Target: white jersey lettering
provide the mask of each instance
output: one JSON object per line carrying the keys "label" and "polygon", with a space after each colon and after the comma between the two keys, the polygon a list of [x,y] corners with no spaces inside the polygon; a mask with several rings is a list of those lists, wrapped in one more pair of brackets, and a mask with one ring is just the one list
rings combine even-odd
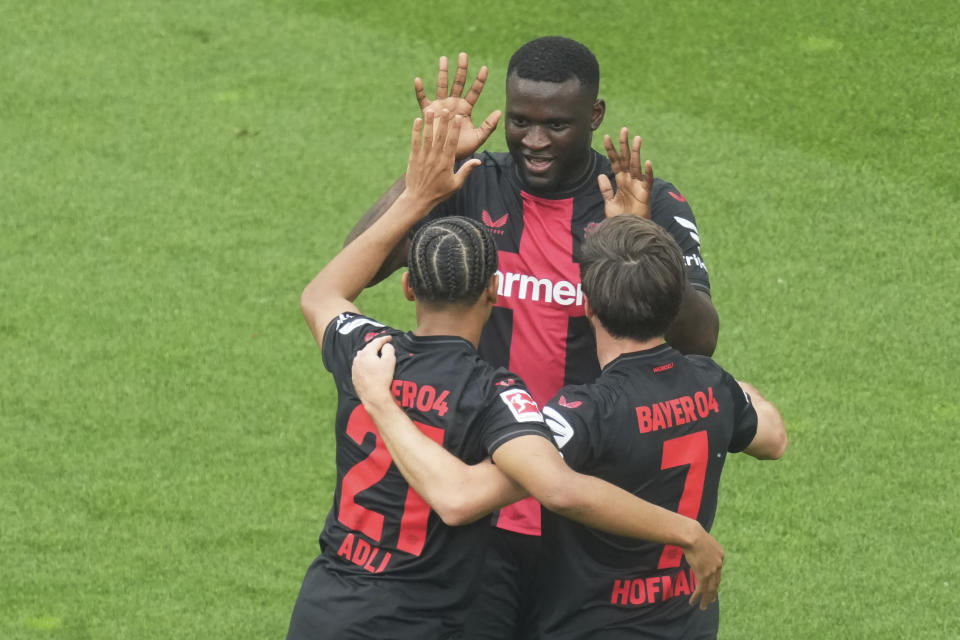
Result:
{"label": "white jersey lettering", "polygon": [[503,297],[542,302],[549,304],[555,303],[562,306],[583,306],[583,296],[581,284],[563,280],[553,281],[547,278],[539,278],[535,276],[510,272],[503,272],[498,269],[497,273],[499,280],[498,295]]}

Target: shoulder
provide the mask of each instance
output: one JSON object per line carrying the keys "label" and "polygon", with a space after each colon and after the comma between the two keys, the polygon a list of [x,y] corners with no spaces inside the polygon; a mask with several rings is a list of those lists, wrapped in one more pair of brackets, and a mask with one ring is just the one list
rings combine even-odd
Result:
{"label": "shoulder", "polygon": [[592,416],[602,415],[608,412],[608,408],[616,399],[616,394],[610,387],[601,380],[595,383],[565,386],[544,406],[544,415],[548,422],[550,418],[564,422],[569,421],[587,423],[591,422]]}
{"label": "shoulder", "polygon": [[494,367],[475,353],[469,354],[459,354],[456,373],[451,369],[450,376],[457,379],[457,387],[463,389],[463,399],[464,405],[474,411],[485,413],[495,410],[513,409],[518,412],[523,412],[531,407],[539,414],[539,408],[533,400],[525,383],[518,375],[502,367]]}
{"label": "shoulder", "polygon": [[501,367],[495,368],[487,364],[489,371],[485,377],[485,386],[488,400],[497,405],[501,404],[507,408],[517,421],[521,422],[542,420],[539,407],[532,397],[526,384],[518,375]]}
{"label": "shoulder", "polygon": [[726,387],[730,389],[732,393],[739,394],[740,388],[734,376],[727,371],[710,357],[704,355],[688,354],[681,357],[686,364],[689,374],[696,377],[700,382],[707,386]]}
{"label": "shoulder", "polygon": [[363,327],[374,327],[386,330],[390,328],[372,318],[366,316],[359,313],[349,312],[345,312],[340,314],[330,322],[327,328],[327,333],[332,333],[342,335],[348,335],[358,331]]}
{"label": "shoulder", "polygon": [[351,365],[353,356],[364,345],[375,337],[384,333],[396,334],[401,333],[369,317],[354,312],[346,312],[340,314],[329,323],[325,332],[321,353],[325,365],[328,370],[335,372],[338,367]]}
{"label": "shoulder", "polygon": [[593,176],[594,182],[597,175],[604,174],[613,177],[613,172],[612,167],[608,158],[605,154],[598,153],[596,150],[590,149],[594,157],[594,167]]}
{"label": "shoulder", "polygon": [[716,377],[722,376],[725,372],[721,366],[714,361],[711,357],[697,354],[686,354],[681,356],[682,361],[686,363],[688,370],[694,373]]}
{"label": "shoulder", "polygon": [[681,191],[672,183],[655,177],[651,195],[651,215],[678,215],[693,220],[693,213],[689,203]]}

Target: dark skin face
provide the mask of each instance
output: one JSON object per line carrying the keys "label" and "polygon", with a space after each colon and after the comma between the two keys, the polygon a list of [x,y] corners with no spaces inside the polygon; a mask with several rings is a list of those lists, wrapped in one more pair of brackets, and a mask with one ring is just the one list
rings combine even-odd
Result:
{"label": "dark skin face", "polygon": [[577,184],[585,175],[589,167],[592,133],[602,123],[605,107],[604,102],[596,99],[585,90],[575,76],[562,83],[527,80],[513,73],[508,77],[506,89],[506,122],[505,131],[508,148],[526,185],[539,192],[561,191]]}

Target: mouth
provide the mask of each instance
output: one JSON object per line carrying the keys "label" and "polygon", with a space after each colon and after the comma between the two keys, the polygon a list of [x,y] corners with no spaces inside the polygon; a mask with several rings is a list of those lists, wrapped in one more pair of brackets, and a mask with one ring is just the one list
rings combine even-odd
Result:
{"label": "mouth", "polygon": [[547,157],[531,156],[525,155],[523,158],[525,167],[529,173],[540,175],[546,173],[552,167],[554,160],[552,157]]}

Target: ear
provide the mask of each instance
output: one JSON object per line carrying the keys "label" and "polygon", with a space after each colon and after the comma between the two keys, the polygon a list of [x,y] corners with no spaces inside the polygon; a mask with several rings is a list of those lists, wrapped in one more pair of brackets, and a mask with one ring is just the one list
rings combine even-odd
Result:
{"label": "ear", "polygon": [[495,304],[498,298],[499,282],[499,275],[495,272],[490,280],[490,281],[486,290],[486,296],[491,304]]}
{"label": "ear", "polygon": [[599,99],[593,104],[591,115],[591,130],[596,130],[601,124],[604,118],[605,112],[605,100]]}
{"label": "ear", "polygon": [[401,282],[404,296],[408,301],[415,301],[415,295],[409,280],[409,271],[402,273],[402,278]]}

